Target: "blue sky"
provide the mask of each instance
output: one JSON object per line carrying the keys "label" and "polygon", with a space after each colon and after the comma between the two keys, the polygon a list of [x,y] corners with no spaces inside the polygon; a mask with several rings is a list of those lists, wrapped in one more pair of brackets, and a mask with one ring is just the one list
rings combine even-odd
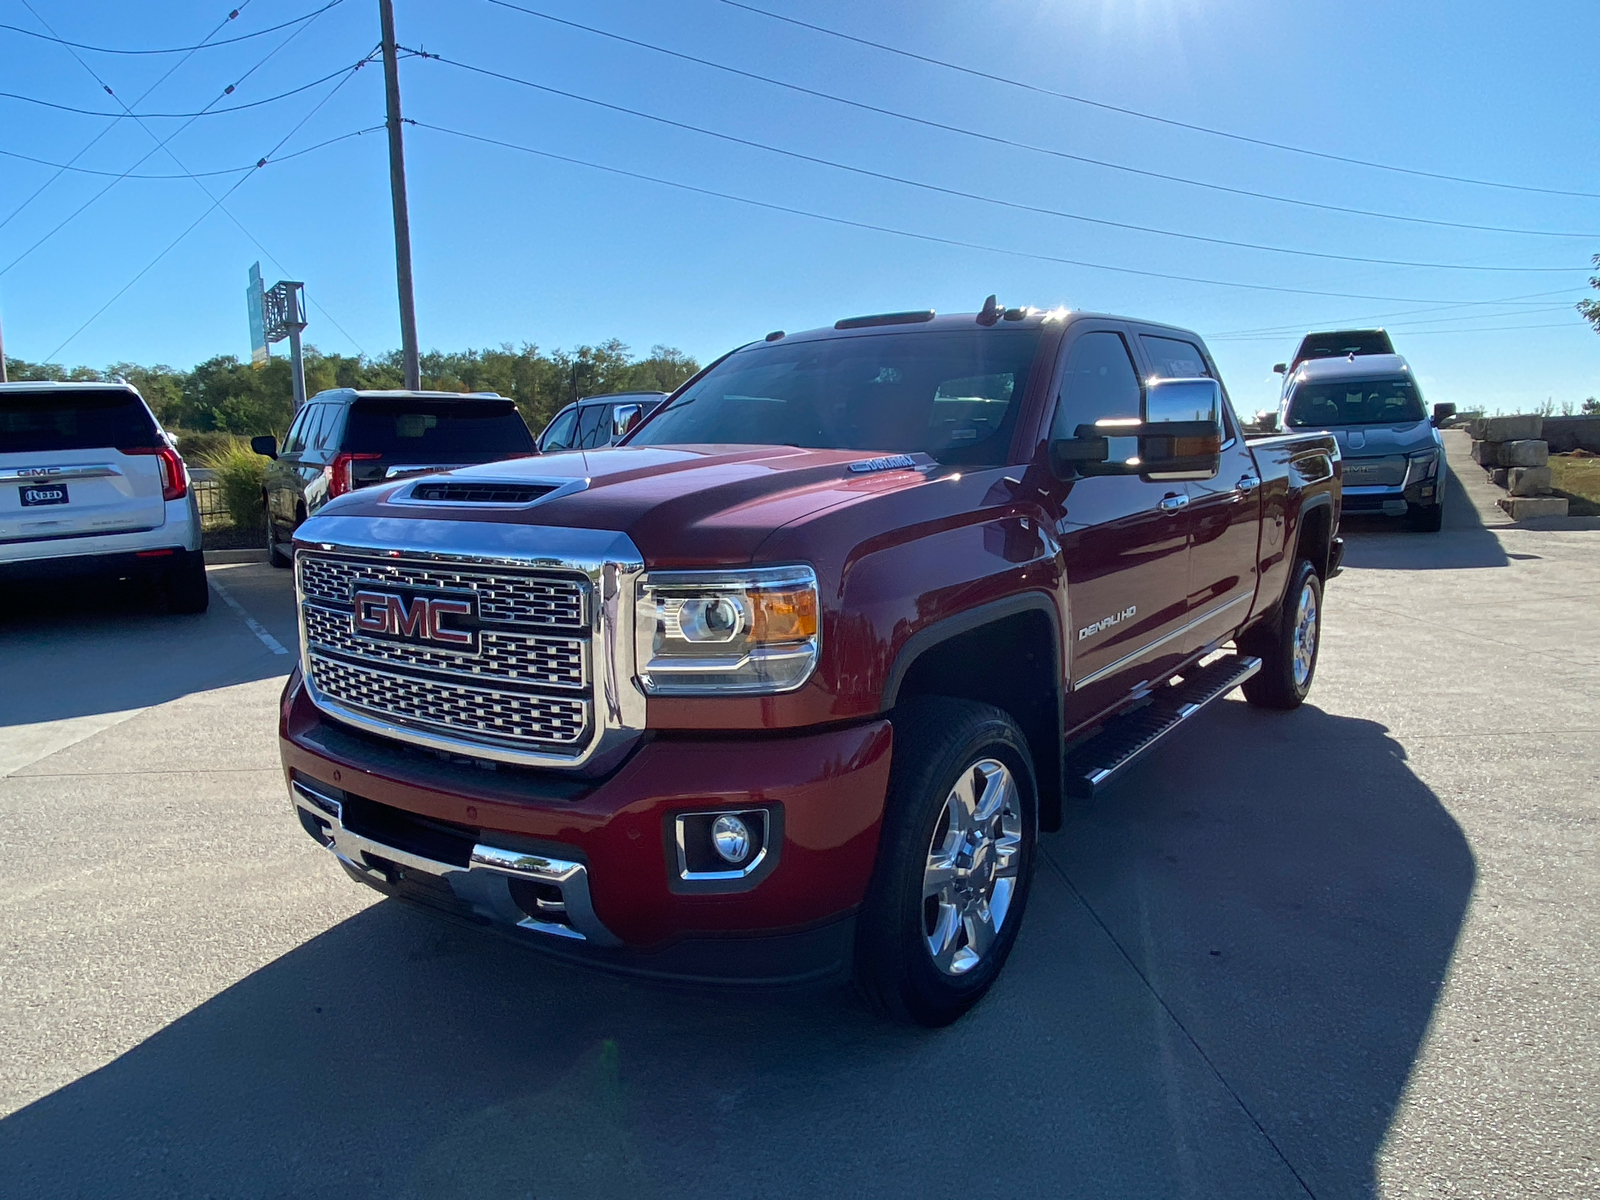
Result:
{"label": "blue sky", "polygon": [[[640,351],[662,342],[705,358],[774,328],[805,329],[858,313],[908,308],[972,311],[993,291],[1005,302],[1122,312],[1194,327],[1208,338],[1241,409],[1268,402],[1298,331],[1352,321],[1387,324],[1433,399],[1506,410],[1600,394],[1600,340],[1574,312],[1600,244],[1600,200],[1477,186],[1344,164],[1177,128],[917,63],[710,0],[515,0],[515,4],[819,91],[1032,146],[1248,191],[1414,218],[1588,237],[1494,233],[1336,213],[1156,179],[934,129],[741,78],[477,0],[395,0],[400,43],[445,56],[401,62],[405,115],[424,122],[607,167],[828,217],[794,215],[415,127],[406,130],[420,339],[425,350],[529,342],[550,348],[618,337]],[[1243,0],[750,1],[756,6],[1041,87],[1250,137],[1447,175],[1600,195],[1593,47],[1600,44],[1600,4],[1555,0],[1532,8],[1466,0],[1388,4]],[[371,131],[247,173],[205,179],[214,196],[239,183],[220,209],[189,179],[123,179],[35,249],[31,247],[111,180],[67,172],[17,211],[56,171],[24,158],[0,156],[0,312],[8,354],[32,360],[192,364],[220,351],[249,356],[243,285],[257,258],[267,279],[301,278],[314,305],[307,340],[329,351],[378,353],[398,345],[385,139]],[[373,0],[343,0],[310,23],[191,55],[141,102],[135,100],[181,58],[80,52],[88,67],[139,113],[192,113],[238,84],[218,107],[252,104],[351,66],[378,41]],[[286,155],[383,121],[382,67],[375,63],[282,100],[194,121],[152,117],[143,124],[170,144],[135,168],[144,175],[235,168],[263,157],[308,114],[279,152]],[[0,23],[106,47],[192,46],[224,19],[229,0],[110,6],[90,0],[0,0]],[[77,166],[128,172],[156,143],[141,125],[0,98],[0,151],[61,164],[110,126]],[[62,46],[0,29],[0,90],[101,112],[118,104]],[[1283,254],[1121,229],[867,177],[863,171],[1081,217],[1330,255],[1516,269],[1496,272],[1376,264]],[[238,37],[312,12],[327,0],[249,0],[219,38]],[[782,155],[477,74],[457,62],[790,152]],[[1043,261],[1028,255],[1240,284],[1228,287]],[[79,333],[79,327],[145,268],[150,269]],[[837,223],[841,220],[917,233],[909,237]]]}

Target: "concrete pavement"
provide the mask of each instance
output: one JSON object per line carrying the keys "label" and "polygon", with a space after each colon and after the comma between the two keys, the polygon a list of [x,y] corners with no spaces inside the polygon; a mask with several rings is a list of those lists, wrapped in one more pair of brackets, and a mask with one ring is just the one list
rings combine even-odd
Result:
{"label": "concrete pavement", "polygon": [[[1475,506],[1458,504],[1437,536],[1374,524],[1350,530],[1349,569],[1328,588],[1324,653],[1311,703],[1294,714],[1264,714],[1230,699],[1148,757],[1107,795],[1049,838],[1018,950],[995,993],[954,1028],[929,1033],[884,1026],[838,993],[726,994],[664,989],[579,971],[404,911],[351,884],[289,817],[273,743],[276,695],[287,664],[225,603],[194,619],[105,607],[0,615],[0,655],[30,687],[0,694],[0,1194],[8,1196],[509,1196],[1000,1195],[1257,1197],[1600,1196],[1600,874],[1595,799],[1600,781],[1600,542],[1590,530],[1484,526]],[[271,640],[295,646],[286,573],[242,563],[212,573]]]}

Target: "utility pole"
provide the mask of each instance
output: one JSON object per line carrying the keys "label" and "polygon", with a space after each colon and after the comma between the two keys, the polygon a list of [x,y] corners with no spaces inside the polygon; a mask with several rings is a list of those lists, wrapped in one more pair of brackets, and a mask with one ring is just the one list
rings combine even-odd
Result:
{"label": "utility pole", "polygon": [[3,334],[0,334],[0,383],[8,382],[6,370],[3,340]]}
{"label": "utility pole", "polygon": [[385,84],[390,170],[405,387],[409,390],[420,390],[420,365],[415,320],[410,239],[396,45],[392,0],[379,0]]}

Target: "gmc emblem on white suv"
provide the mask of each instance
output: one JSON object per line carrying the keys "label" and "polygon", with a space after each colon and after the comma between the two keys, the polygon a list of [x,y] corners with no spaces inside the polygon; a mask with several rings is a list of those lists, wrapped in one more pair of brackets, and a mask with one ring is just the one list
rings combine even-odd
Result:
{"label": "gmc emblem on white suv", "polygon": [[364,590],[353,593],[353,624],[359,633],[435,643],[447,646],[477,649],[476,631],[444,626],[443,621],[446,616],[472,617],[475,606],[471,600],[432,596],[417,596],[408,602],[398,594]]}

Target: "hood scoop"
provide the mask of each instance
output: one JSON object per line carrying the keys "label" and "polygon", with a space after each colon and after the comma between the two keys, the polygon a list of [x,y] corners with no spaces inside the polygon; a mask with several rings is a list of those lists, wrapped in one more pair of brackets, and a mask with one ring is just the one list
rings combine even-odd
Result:
{"label": "hood scoop", "polygon": [[420,482],[412,486],[406,497],[409,502],[427,504],[460,504],[514,506],[530,504],[547,496],[558,489],[556,484],[522,483],[493,481],[471,482],[445,479]]}

